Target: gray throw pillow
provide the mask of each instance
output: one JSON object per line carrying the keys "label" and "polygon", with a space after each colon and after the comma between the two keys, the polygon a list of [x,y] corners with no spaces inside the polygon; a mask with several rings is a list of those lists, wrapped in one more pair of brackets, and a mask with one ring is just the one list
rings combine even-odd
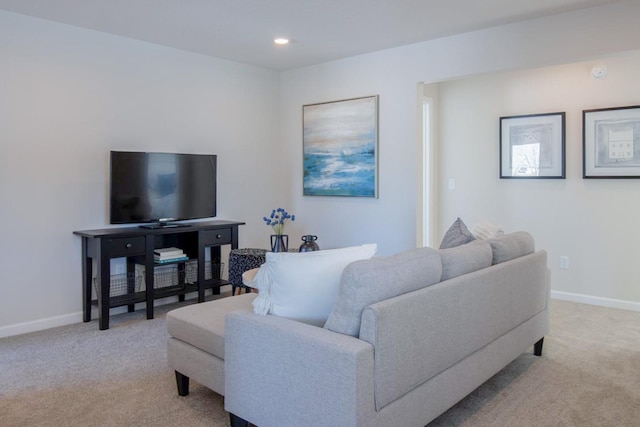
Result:
{"label": "gray throw pillow", "polygon": [[439,248],[443,249],[455,247],[468,243],[476,239],[462,220],[458,217],[450,227],[445,234]]}

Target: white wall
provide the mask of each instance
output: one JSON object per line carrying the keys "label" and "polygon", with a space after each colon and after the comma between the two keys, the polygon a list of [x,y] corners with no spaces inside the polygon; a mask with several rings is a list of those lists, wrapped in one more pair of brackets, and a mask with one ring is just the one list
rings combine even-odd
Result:
{"label": "white wall", "polygon": [[279,82],[278,74],[262,69],[6,12],[0,12],[0,222],[2,229],[0,236],[0,336],[52,325],[81,320],[81,281],[80,238],[71,234],[75,230],[108,227],[108,158],[110,149],[205,153],[218,154],[218,218],[247,222],[240,229],[240,245],[245,246],[264,245],[269,234],[260,218],[280,197],[282,184],[272,170],[279,160],[272,147],[277,143]]}
{"label": "white wall", "polygon": [[[415,246],[419,169],[419,132],[417,108],[417,86],[419,82],[438,82],[491,72],[563,64],[616,53],[640,49],[640,34],[637,30],[637,18],[640,14],[640,3],[631,1],[469,33],[285,72],[282,76],[281,122],[285,156],[290,166],[287,171],[292,207],[296,214],[314,226],[308,231],[318,235],[321,248],[373,241],[379,243],[379,254],[390,254]],[[376,200],[309,197],[302,197],[302,167],[301,106],[310,103],[343,99],[374,94],[380,95],[380,198]],[[578,251],[575,244],[562,245],[560,239],[548,240],[545,233],[539,246],[558,245],[550,248],[554,265],[559,254],[571,256],[572,269],[565,273],[573,276],[572,281],[553,281],[558,290],[576,290],[593,295],[640,302],[638,292],[628,290],[633,278],[629,268],[621,278],[608,257],[602,262],[599,277],[584,288],[576,287],[581,275],[592,273],[579,267],[595,257],[585,257],[588,245]],[[461,211],[474,213],[470,219],[489,217],[491,213],[475,211],[472,204],[483,197],[483,188],[463,179],[457,184],[471,188],[476,192],[471,202],[460,196],[463,192],[457,191],[455,201],[444,195],[437,212],[441,227],[450,224]],[[538,193],[536,201],[544,199],[545,190],[561,186],[588,185],[589,190],[580,195],[591,198],[590,192],[605,193],[614,183],[595,182],[586,184],[577,178],[576,164],[571,164],[567,171],[573,178],[559,183],[511,183],[502,185],[529,186]],[[493,192],[482,205],[501,204],[511,213],[505,227],[530,226],[530,217],[518,210],[518,193],[505,203]],[[560,214],[566,224],[573,222],[564,242],[581,238],[584,228],[602,225],[602,221],[592,222],[586,220],[603,212],[576,217],[564,212]],[[497,173],[497,150],[490,155],[494,163],[479,171],[490,175],[481,179],[495,180]],[[485,109],[484,99],[475,99],[471,113]],[[604,227],[592,235],[599,242],[609,231]],[[637,183],[626,181],[616,185],[630,191]],[[484,149],[461,154],[468,157],[487,154]],[[545,226],[560,230],[555,218]],[[488,125],[487,131],[496,129],[495,117]],[[575,109],[576,104],[561,104],[559,99],[558,109],[570,106]],[[439,193],[443,192],[447,181],[439,183]],[[545,227],[543,223],[533,228],[534,233]],[[598,106],[603,99],[595,97],[592,102]],[[575,151],[571,156],[572,162],[578,162]],[[543,106],[553,110],[551,101]],[[448,161],[443,156],[437,163]],[[614,286],[609,278],[618,281]],[[489,143],[497,144],[495,138]]]}
{"label": "white wall", "polygon": [[[582,109],[640,105],[640,86],[636,83],[640,71],[640,51],[617,56],[600,58],[574,64],[512,72],[497,73],[439,84],[441,128],[439,182],[446,183],[450,177],[456,180],[456,190],[450,191],[441,186],[440,201],[442,216],[441,229],[448,227],[447,222],[459,215],[470,227],[484,219],[504,227],[505,231],[528,230],[535,236],[538,247],[547,249],[552,276],[552,288],[557,296],[564,297],[580,295],[590,297],[590,302],[610,304],[617,300],[619,307],[640,309],[640,289],[637,276],[637,242],[640,238],[640,230],[637,226],[637,213],[640,209],[640,200],[637,196],[640,183],[637,179],[582,179]],[[499,116],[545,113],[566,112],[566,180],[500,180],[498,170]],[[604,64],[610,73],[604,80],[594,80],[590,74],[591,67]],[[559,269],[560,255],[570,256],[570,269]]]}
{"label": "white wall", "polygon": [[[80,241],[71,231],[107,225],[107,182],[108,150],[115,149],[216,152],[219,156],[219,218],[246,221],[240,232],[240,245],[264,247],[270,233],[260,218],[279,205],[298,217],[289,229],[292,245],[304,234],[317,234],[322,248],[377,241],[381,254],[391,254],[415,246],[418,179],[417,83],[436,82],[482,73],[568,63],[618,52],[640,49],[640,32],[636,31],[640,5],[633,1],[464,34],[277,74],[273,72],[105,34],[0,11],[0,220],[2,225],[0,297],[0,336],[81,319]],[[380,199],[302,197],[302,104],[380,94]],[[450,221],[448,207],[438,207],[442,224]],[[610,268],[605,274],[617,274]]]}

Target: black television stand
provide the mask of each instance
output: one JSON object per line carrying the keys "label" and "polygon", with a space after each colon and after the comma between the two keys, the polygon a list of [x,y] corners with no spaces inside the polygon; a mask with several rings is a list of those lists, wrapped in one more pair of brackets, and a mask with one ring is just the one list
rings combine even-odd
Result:
{"label": "black television stand", "polygon": [[[197,292],[199,302],[205,302],[205,289],[212,289],[215,295],[220,293],[220,286],[229,284],[226,280],[222,280],[220,268],[214,270],[213,265],[216,260],[221,263],[221,245],[230,245],[232,250],[238,248],[238,226],[245,223],[239,222],[219,220],[181,224],[177,227],[165,226],[154,228],[133,227],[75,231],[74,234],[82,237],[82,280],[83,322],[91,321],[91,308],[93,304],[98,304],[99,330],[109,329],[109,310],[114,307],[127,306],[130,312],[134,311],[136,303],[146,303],[147,319],[154,318],[154,299],[177,295],[182,302],[186,293]],[[189,261],[176,261],[178,270],[184,267],[186,262],[194,263],[194,281],[187,281],[179,278],[176,285],[163,286],[155,281],[155,267],[162,264],[154,264],[154,249],[167,247],[177,247],[183,250]],[[112,277],[110,269],[110,261],[115,258],[126,258],[127,275],[124,281],[122,293],[114,294],[112,290]],[[144,266],[144,291],[136,282],[136,264]],[[96,265],[95,284],[96,301],[92,299],[92,285],[94,281],[94,264]],[[208,254],[211,262],[205,262]]]}

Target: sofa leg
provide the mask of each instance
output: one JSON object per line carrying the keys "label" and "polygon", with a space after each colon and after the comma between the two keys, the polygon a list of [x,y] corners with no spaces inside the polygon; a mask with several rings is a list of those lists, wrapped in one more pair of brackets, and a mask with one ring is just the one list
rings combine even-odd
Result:
{"label": "sofa leg", "polygon": [[245,420],[231,413],[230,414],[230,426],[233,427],[248,427],[248,421]]}
{"label": "sofa leg", "polygon": [[177,383],[178,393],[181,396],[187,396],[189,393],[189,377],[186,376],[177,371],[175,371],[176,383]]}
{"label": "sofa leg", "polygon": [[534,355],[537,356],[541,356],[542,354],[543,343],[544,337],[534,344]]}

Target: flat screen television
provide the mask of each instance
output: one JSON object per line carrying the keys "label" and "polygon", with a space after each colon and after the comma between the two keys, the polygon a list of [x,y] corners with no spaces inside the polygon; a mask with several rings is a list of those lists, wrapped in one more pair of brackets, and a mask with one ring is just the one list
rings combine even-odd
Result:
{"label": "flat screen television", "polygon": [[110,156],[110,224],[155,223],[142,225],[151,228],[163,226],[175,226],[182,225],[173,221],[206,218],[216,216],[216,170],[217,156],[209,154],[191,154],[111,151]]}

